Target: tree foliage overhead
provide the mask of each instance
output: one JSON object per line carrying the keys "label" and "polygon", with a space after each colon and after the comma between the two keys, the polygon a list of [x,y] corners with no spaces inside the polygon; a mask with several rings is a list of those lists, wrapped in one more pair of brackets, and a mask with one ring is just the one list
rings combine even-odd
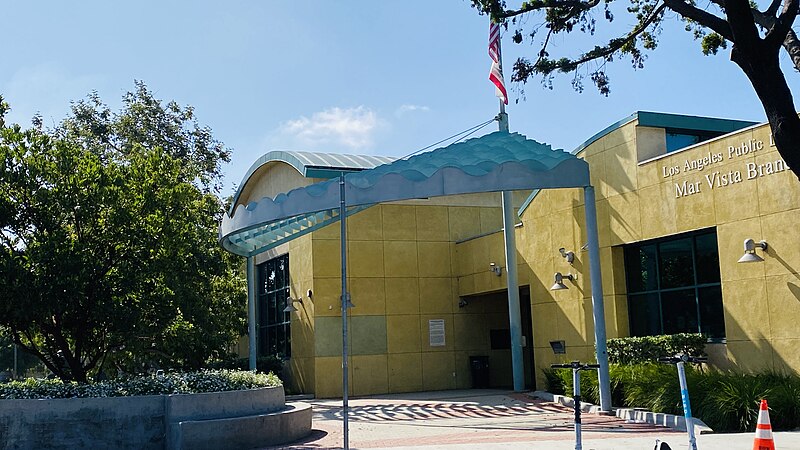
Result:
{"label": "tree foliage overhead", "polygon": [[[800,0],[771,0],[767,5],[760,5],[754,0],[713,0],[700,4],[693,0],[628,0],[626,23],[631,24],[625,32],[602,42],[595,36],[598,20],[611,22],[616,19],[611,7],[612,0],[535,0],[516,2],[511,7],[503,0],[471,0],[472,5],[482,14],[488,14],[495,22],[504,24],[512,34],[512,40],[518,44],[528,41],[537,49],[532,58],[521,57],[514,62],[511,78],[514,82],[526,83],[534,76],[540,75],[549,87],[554,73],[573,73],[573,88],[583,90],[583,77],[588,76],[602,95],[610,94],[610,80],[606,73],[606,64],[617,58],[629,58],[634,68],[642,68],[648,51],[656,50],[664,21],[670,17],[665,12],[672,11],[685,25],[685,29],[701,42],[701,51],[706,55],[716,54],[731,45],[730,58],[747,76],[762,104],[771,127],[777,149],[793,172],[800,177],[800,123],[788,85],[779,64],[779,52],[783,49],[789,56],[796,70],[800,70],[800,42],[792,28],[800,6]],[[574,32],[585,33],[585,42],[591,42],[578,57],[557,57],[550,54],[552,37]]]}
{"label": "tree foliage overhead", "polygon": [[129,368],[145,362],[184,368],[199,368],[209,357],[220,356],[243,329],[244,282],[238,274],[235,260],[217,244],[217,227],[223,208],[218,194],[221,163],[229,160],[229,151],[212,136],[210,129],[199,125],[191,108],[156,100],[143,83],[137,82],[135,91],[125,95],[121,111],[113,112],[94,94],[72,105],[72,114],[53,130],[44,130],[38,117],[30,129],[6,124],[3,118],[9,107],[0,100],[0,281],[0,325],[7,328],[17,345],[41,359],[48,369],[64,380],[85,381],[90,374],[110,364]]}

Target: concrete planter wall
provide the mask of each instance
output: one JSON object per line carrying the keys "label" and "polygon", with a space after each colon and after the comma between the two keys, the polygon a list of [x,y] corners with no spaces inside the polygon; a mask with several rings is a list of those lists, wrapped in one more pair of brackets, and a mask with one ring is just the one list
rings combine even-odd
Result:
{"label": "concrete planter wall", "polygon": [[144,449],[217,448],[244,449],[290,442],[309,434],[311,427],[311,407],[306,404],[285,405],[284,391],[282,387],[210,393],[104,398],[15,400],[0,400],[0,449],[73,449],[77,448],[108,449]]}

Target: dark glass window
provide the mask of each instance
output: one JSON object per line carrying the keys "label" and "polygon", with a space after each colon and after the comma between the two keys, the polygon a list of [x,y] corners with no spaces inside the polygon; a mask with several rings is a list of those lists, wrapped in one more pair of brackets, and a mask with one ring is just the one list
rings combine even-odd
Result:
{"label": "dark glass window", "polygon": [[652,334],[651,330],[661,330],[661,314],[659,297],[657,293],[651,293],[649,294],[643,294],[629,295],[628,297],[630,324],[630,332],[632,336],[642,336]]}
{"label": "dark glass window", "polygon": [[628,304],[631,336],[637,336],[700,332],[714,339],[725,338],[725,332],[716,234],[716,230],[704,230],[672,237],[628,245],[624,249],[628,295]]}
{"label": "dark glass window", "polygon": [[658,245],[658,260],[660,276],[660,289],[683,287],[695,284],[694,280],[692,258],[692,239],[690,238],[664,242]]}
{"label": "dark glass window", "polygon": [[665,131],[667,153],[675,151],[698,143],[706,141],[726,133],[720,131],[692,130],[665,128]]}
{"label": "dark glass window", "polygon": [[666,131],[666,142],[667,152],[671,152],[683,148],[696,144],[704,140],[701,136],[695,134],[677,133]]}
{"label": "dark glass window", "polygon": [[258,329],[257,340],[258,356],[276,356],[288,359],[291,355],[291,346],[290,313],[284,311],[288,304],[287,299],[290,295],[289,266],[288,253],[258,265],[257,270],[258,284],[257,301]]}
{"label": "dark glass window", "polygon": [[657,289],[658,285],[657,274],[658,274],[656,261],[657,257],[656,244],[650,245],[642,245],[625,252],[626,261],[625,266],[631,268],[636,267],[640,272],[634,277],[628,277],[629,287],[628,285],[629,292],[643,292]]}
{"label": "dark glass window", "polygon": [[697,280],[698,284],[715,283],[720,283],[719,261],[719,257],[717,249],[717,243],[716,234],[699,235],[695,239],[695,245],[697,272]]}

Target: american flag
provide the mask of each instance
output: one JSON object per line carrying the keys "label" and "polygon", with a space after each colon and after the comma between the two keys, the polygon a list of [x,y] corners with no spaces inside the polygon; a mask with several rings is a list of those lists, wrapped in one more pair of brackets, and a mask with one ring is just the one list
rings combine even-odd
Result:
{"label": "american flag", "polygon": [[500,58],[500,29],[499,25],[490,21],[489,40],[488,53],[493,62],[492,63],[489,75],[489,79],[496,87],[496,95],[502,100],[504,104],[508,105],[508,98],[503,76]]}

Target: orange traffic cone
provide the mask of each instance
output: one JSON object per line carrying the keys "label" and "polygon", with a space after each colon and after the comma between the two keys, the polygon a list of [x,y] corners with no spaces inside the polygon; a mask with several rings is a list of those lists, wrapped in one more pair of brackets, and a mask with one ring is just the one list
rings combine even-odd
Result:
{"label": "orange traffic cone", "polygon": [[754,443],[753,450],[775,450],[775,447],[772,434],[772,428],[770,423],[767,402],[764,398],[761,401]]}

